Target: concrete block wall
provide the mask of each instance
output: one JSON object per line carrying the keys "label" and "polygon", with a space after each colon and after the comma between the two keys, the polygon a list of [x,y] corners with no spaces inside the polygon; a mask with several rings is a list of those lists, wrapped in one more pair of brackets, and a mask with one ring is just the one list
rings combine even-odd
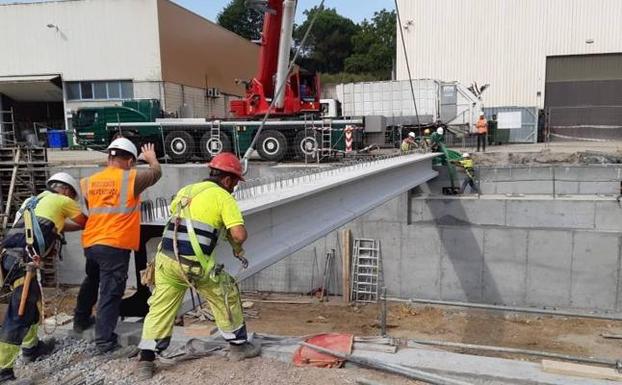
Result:
{"label": "concrete block wall", "polygon": [[[574,197],[562,199],[542,196],[529,198],[500,196],[456,197],[420,196],[412,199],[410,221],[407,214],[408,198],[404,195],[367,214],[348,225],[354,237],[379,239],[381,243],[385,282],[389,296],[404,298],[421,298],[523,306],[573,308],[597,311],[622,311],[620,271],[622,236],[622,210],[613,198]],[[306,292],[310,286],[314,247],[321,261],[327,249],[336,248],[339,261],[340,249],[335,233],[266,269],[241,285],[244,290],[273,290],[287,292]],[[341,264],[336,265],[336,276],[341,276]]]}
{"label": "concrete block wall", "polygon": [[593,165],[573,166],[523,166],[481,167],[477,169],[481,194],[545,194],[568,195],[616,195],[620,193],[620,182],[622,178],[622,165]]}

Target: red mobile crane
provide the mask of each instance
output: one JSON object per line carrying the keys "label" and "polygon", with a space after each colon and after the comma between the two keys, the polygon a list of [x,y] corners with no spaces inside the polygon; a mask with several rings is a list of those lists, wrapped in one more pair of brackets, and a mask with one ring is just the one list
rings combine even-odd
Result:
{"label": "red mobile crane", "polygon": [[[230,110],[236,118],[251,119],[265,115],[268,111],[274,116],[298,116],[308,113],[320,113],[319,91],[320,87],[318,74],[308,73],[297,67],[288,75],[288,70],[296,5],[296,0],[265,0],[263,1],[253,1],[251,5],[256,9],[264,10],[264,20],[259,59],[259,67],[256,76],[246,83],[246,94],[243,99],[230,101]],[[272,100],[276,97],[273,110],[269,111]],[[281,87],[285,88],[279,93]]]}

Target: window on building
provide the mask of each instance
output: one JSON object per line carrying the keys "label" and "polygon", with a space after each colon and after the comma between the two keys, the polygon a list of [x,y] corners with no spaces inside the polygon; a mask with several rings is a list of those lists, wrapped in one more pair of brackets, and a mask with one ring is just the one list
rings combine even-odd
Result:
{"label": "window on building", "polygon": [[112,81],[114,82],[107,82],[108,96],[111,99],[119,99],[121,98],[120,87],[120,82],[116,81]]}
{"label": "window on building", "polygon": [[131,99],[134,97],[133,90],[133,83],[129,80],[124,80],[120,81],[93,81],[71,82],[66,82],[67,100],[100,100]]}
{"label": "window on building", "polygon": [[94,91],[94,99],[108,99],[106,82],[95,82],[93,83]]}
{"label": "window on building", "polygon": [[120,82],[121,88],[121,95],[123,99],[129,99],[133,98],[133,86],[132,82]]}
{"label": "window on building", "polygon": [[72,100],[80,99],[80,84],[77,82],[67,82],[66,85],[67,99]]}
{"label": "window on building", "polygon": [[93,87],[92,82],[82,82],[80,83],[81,95],[81,99],[93,99]]}

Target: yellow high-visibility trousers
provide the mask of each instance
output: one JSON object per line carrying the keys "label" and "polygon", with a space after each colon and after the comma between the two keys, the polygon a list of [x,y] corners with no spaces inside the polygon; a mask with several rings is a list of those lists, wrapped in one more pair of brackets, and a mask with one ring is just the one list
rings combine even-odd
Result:
{"label": "yellow high-visibility trousers", "polygon": [[148,302],[150,308],[144,322],[141,342],[139,347],[144,350],[162,351],[168,347],[172,333],[175,319],[183,300],[186,291],[189,287],[184,277],[184,273],[197,290],[200,297],[208,303],[215,320],[216,325],[225,339],[233,344],[240,344],[246,341],[246,328],[244,322],[240,295],[238,287],[233,278],[227,273],[223,271],[215,276],[212,272],[205,273],[201,267],[191,267],[182,264],[159,251],[155,256],[155,287],[153,293]]}

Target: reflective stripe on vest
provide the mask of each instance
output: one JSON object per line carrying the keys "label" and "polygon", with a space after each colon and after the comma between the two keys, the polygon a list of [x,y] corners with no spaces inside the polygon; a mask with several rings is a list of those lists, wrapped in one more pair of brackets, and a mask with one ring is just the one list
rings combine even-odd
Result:
{"label": "reflective stripe on vest", "polygon": [[83,193],[86,199],[86,211],[89,217],[83,235],[83,246],[87,247],[97,244],[126,249],[138,250],[140,235],[140,197],[134,197],[134,184],[136,176],[136,170],[125,170],[109,167],[100,172],[82,180]]}
{"label": "reflective stripe on vest", "polygon": [[[207,224],[199,221],[191,220],[191,223],[202,251],[207,256],[211,255],[216,246],[218,238],[218,230]],[[195,254],[190,241],[190,236],[185,222],[186,218],[179,218],[180,221],[177,228],[177,245],[179,254],[189,256]],[[174,252],[173,245],[175,223],[178,217],[173,216],[167,226],[163,234],[162,241],[162,249],[170,252]]]}

